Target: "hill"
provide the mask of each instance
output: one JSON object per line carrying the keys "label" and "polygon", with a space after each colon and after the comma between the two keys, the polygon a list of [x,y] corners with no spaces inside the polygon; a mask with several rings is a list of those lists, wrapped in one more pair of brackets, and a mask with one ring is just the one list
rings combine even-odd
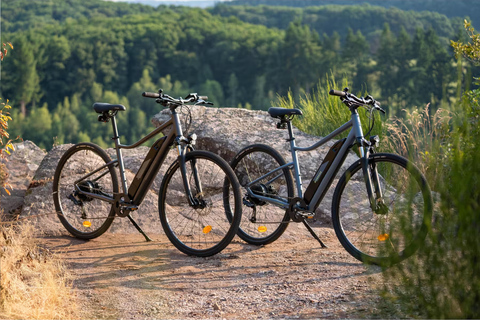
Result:
{"label": "hill", "polygon": [[449,17],[459,17],[463,18],[468,16],[474,18],[480,16],[480,2],[475,0],[425,0],[421,1],[415,0],[234,0],[230,2],[226,2],[227,5],[235,5],[254,6],[265,5],[272,6],[307,7],[329,5],[359,5],[367,3],[371,5],[389,8],[393,7],[407,11],[428,11],[441,13]]}
{"label": "hill", "polygon": [[[465,63],[458,70],[447,40],[462,37],[459,22],[438,13],[405,11],[368,5],[354,6],[328,6],[300,8],[258,6],[254,7],[219,5],[208,10],[195,8],[168,6],[153,7],[137,4],[119,3],[96,0],[40,0],[32,2],[25,0],[2,0],[2,42],[11,41],[15,48],[2,63],[0,96],[11,101],[14,108],[10,129],[11,135],[30,139],[43,148],[50,149],[53,144],[83,141],[92,141],[104,147],[111,143],[108,127],[98,121],[90,106],[97,101],[125,104],[128,112],[118,118],[123,143],[132,143],[149,131],[149,118],[159,109],[156,104],[141,97],[141,92],[161,89],[177,98],[194,91],[207,96],[218,106],[266,110],[279,96],[286,96],[290,90],[297,101],[329,81],[331,86],[340,87],[343,78],[357,92],[366,89],[389,107],[390,114],[401,115],[401,110],[432,102],[432,109],[455,100],[461,90],[470,86],[472,67]],[[376,17],[374,24],[365,24],[371,17]]]}

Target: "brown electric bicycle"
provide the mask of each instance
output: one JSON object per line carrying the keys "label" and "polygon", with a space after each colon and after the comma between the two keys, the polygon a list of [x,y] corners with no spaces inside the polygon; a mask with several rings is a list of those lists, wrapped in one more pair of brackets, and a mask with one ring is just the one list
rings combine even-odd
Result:
{"label": "brown electric bicycle", "polygon": [[[186,98],[175,99],[159,90],[159,93],[143,93],[143,97],[154,98],[156,102],[171,111],[171,118],[149,134],[132,145],[121,145],[115,117],[119,111],[127,110],[123,105],[102,103],[94,103],[93,108],[99,114],[98,121],[112,123],[116,154],[116,159],[112,160],[106,152],[97,145],[90,143],[78,143],[67,150],[60,160],[56,169],[53,186],[53,197],[57,214],[62,224],[73,236],[83,239],[91,239],[102,235],[111,225],[115,217],[127,217],[148,241],[148,237],[129,215],[140,206],[170,149],[175,148],[178,154],[177,159],[171,164],[163,178],[158,194],[159,214],[163,229],[171,242],[181,251],[189,255],[202,256],[211,256],[223,250],[230,242],[237,232],[241,218],[241,195],[237,178],[227,162],[217,155],[207,151],[194,150],[196,134],[184,136],[177,108],[192,105],[210,104],[206,97],[191,93]],[[151,147],[129,187],[127,182],[121,149],[133,149],[160,133],[164,134]]]}

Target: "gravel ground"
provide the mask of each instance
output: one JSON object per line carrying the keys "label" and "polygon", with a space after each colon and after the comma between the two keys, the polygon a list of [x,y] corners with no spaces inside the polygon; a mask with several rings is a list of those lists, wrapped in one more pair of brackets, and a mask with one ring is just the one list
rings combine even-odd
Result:
{"label": "gravel ground", "polygon": [[341,246],[331,228],[318,228],[314,229],[329,248],[323,250],[302,225],[291,224],[284,235],[277,241],[267,246],[259,247],[248,245],[237,237],[226,249],[216,256],[205,258],[191,257],[178,252],[164,235],[148,235],[155,241],[147,243],[140,234],[121,235],[117,234],[105,234],[91,241],[84,241],[65,236],[40,238],[42,243],[59,254],[66,260],[76,277],[74,285],[77,291],[81,307],[81,317],[85,319],[261,319],[366,318],[377,317],[379,310],[375,308],[378,297],[371,285],[381,282],[381,271],[379,267],[365,266],[350,256]]}

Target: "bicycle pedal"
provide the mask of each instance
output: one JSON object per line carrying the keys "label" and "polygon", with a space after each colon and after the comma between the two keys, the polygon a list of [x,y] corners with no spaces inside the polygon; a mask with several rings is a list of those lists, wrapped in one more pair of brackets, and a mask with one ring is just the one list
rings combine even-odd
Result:
{"label": "bicycle pedal", "polygon": [[309,212],[299,212],[298,214],[305,219],[314,219],[315,217],[315,213]]}
{"label": "bicycle pedal", "polygon": [[138,206],[132,205],[133,206],[128,206],[124,207],[124,210],[127,211],[131,212],[134,211],[138,210]]}

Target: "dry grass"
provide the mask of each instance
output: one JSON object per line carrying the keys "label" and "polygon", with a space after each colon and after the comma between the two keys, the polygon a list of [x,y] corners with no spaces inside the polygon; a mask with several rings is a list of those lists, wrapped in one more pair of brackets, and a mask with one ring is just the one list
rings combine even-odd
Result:
{"label": "dry grass", "polygon": [[415,164],[426,176],[433,189],[443,181],[437,181],[443,174],[444,167],[443,163],[446,158],[446,152],[448,152],[448,139],[451,133],[451,124],[454,114],[446,109],[439,109],[431,116],[428,103],[423,110],[416,110],[412,111],[404,110],[405,114],[404,119],[395,118],[385,123],[387,134],[383,142],[387,150],[397,153],[412,160]]}
{"label": "dry grass", "polygon": [[78,318],[76,299],[72,289],[72,276],[67,269],[64,263],[46,249],[39,247],[34,236],[34,227],[29,224],[18,224],[14,225],[0,225],[0,267],[1,271],[0,286],[1,311],[0,318],[21,319],[69,319]]}

